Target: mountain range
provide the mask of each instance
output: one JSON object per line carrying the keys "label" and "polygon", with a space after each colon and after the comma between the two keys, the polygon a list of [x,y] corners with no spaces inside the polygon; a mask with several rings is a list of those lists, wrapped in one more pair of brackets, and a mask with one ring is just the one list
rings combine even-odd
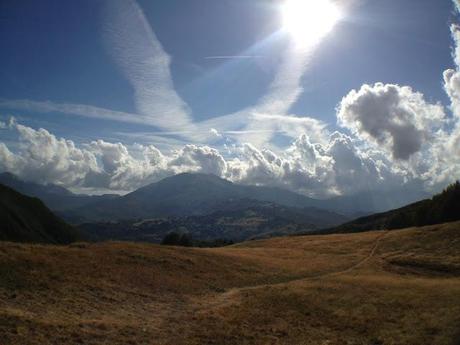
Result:
{"label": "mountain range", "polygon": [[124,196],[111,195],[93,196],[75,194],[62,187],[50,184],[44,185],[24,181],[9,173],[2,173],[0,177],[0,182],[26,195],[40,198],[49,208],[73,223],[81,223],[91,221],[109,221],[122,219],[202,215],[218,211],[219,205],[240,199],[250,199],[265,202],[275,203],[286,207],[326,209],[353,218],[364,215],[385,211],[427,198],[428,194],[408,189],[385,191],[370,191],[323,200],[315,199],[280,188],[242,185],[236,184],[213,175],[185,173],[169,177],[136,190]]}
{"label": "mountain range", "polygon": [[92,204],[90,208],[84,206],[73,210],[75,217],[79,216],[85,219],[100,221],[109,221],[117,219],[136,219],[162,217],[178,217],[204,215],[219,211],[228,204],[243,199],[249,199],[262,202],[275,203],[282,206],[289,207],[304,208],[308,207],[325,208],[326,202],[314,199],[282,189],[277,188],[239,185],[213,175],[185,173],[166,178],[156,183],[151,184],[119,198],[108,200],[103,200]]}
{"label": "mountain range", "polygon": [[[359,215],[372,213],[375,207],[381,208],[389,204],[385,200],[378,205],[372,201],[380,199],[391,201],[391,194],[373,193],[362,193],[355,198],[346,196],[325,200],[315,199],[283,189],[271,187],[239,185],[212,175],[192,173],[185,173],[169,177],[136,190],[123,196],[113,195],[92,196],[75,194],[62,187],[54,185],[42,185],[22,180],[9,173],[2,173],[0,177],[0,182],[26,195],[39,198],[58,216],[71,223],[77,225],[86,238],[94,240],[122,240],[154,242],[159,243],[169,232],[186,233],[199,241],[214,241],[222,239],[236,241],[316,231],[327,228],[331,229],[352,219]],[[397,199],[396,203],[403,203],[405,199]],[[404,198],[417,198],[414,194]]]}
{"label": "mountain range", "polygon": [[459,219],[460,209],[460,185],[456,183],[437,196],[396,209],[363,217],[350,221],[351,217],[340,214],[336,210],[348,207],[349,214],[356,211],[367,197],[363,195],[355,200],[350,196],[326,200],[317,200],[283,189],[268,187],[238,185],[213,175],[185,173],[169,177],[141,188],[124,196],[109,195],[97,196],[77,195],[60,186],[42,185],[24,181],[9,173],[0,174],[0,183],[5,183],[19,192],[2,185],[2,218],[5,224],[2,235],[2,239],[56,243],[69,242],[77,238],[77,231],[56,216],[38,200],[18,193],[41,198],[56,214],[73,223],[79,223],[78,230],[84,238],[97,241],[111,240],[141,241],[158,243],[170,233],[186,234],[199,241],[214,241],[225,240],[238,242],[253,239],[304,233],[327,233],[354,232],[378,229],[390,229],[431,224]]}

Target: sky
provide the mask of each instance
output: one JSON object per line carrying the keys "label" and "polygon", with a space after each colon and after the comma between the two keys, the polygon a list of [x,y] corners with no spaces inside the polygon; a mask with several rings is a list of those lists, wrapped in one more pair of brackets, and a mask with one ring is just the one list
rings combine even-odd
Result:
{"label": "sky", "polygon": [[[238,183],[278,186],[318,198],[369,191],[407,188],[434,193],[460,177],[460,94],[457,3],[449,0],[336,0],[333,5],[340,10],[340,17],[330,30],[313,38],[302,32],[301,40],[285,30],[284,0],[133,0],[23,1],[5,0],[0,3],[0,144],[0,169],[40,183],[55,183],[79,192],[99,193],[107,191],[126,192],[168,176],[185,171],[212,173]],[[304,12],[305,23],[316,17]],[[326,21],[333,13],[322,13]],[[318,4],[330,0],[309,0]]]}

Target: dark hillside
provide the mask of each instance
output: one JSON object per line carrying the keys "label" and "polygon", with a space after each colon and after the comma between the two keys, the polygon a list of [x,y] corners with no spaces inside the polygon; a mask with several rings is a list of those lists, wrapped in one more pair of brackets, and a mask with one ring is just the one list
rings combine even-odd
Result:
{"label": "dark hillside", "polygon": [[77,231],[72,227],[53,214],[39,199],[28,197],[17,192],[10,188],[0,184],[0,240],[4,241],[41,243],[64,244],[72,242],[79,238]]}
{"label": "dark hillside", "polygon": [[357,232],[382,229],[399,229],[408,227],[430,225],[460,220],[460,182],[458,181],[449,186],[441,193],[431,198],[397,209],[360,218],[336,227],[320,231],[322,233],[340,233]]}

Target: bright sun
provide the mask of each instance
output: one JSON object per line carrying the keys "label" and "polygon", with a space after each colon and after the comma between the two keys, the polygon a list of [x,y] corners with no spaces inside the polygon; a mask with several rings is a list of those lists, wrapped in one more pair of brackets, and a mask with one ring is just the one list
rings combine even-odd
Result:
{"label": "bright sun", "polygon": [[329,0],[286,0],[282,8],[283,22],[283,28],[292,35],[296,42],[302,44],[308,44],[321,38],[331,31],[337,22],[341,19],[342,15],[338,7]]}

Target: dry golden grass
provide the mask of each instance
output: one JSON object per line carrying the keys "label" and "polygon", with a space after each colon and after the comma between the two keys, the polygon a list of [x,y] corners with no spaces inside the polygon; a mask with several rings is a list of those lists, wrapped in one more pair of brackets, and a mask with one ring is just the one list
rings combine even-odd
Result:
{"label": "dry golden grass", "polygon": [[280,238],[245,243],[231,247],[215,249],[191,249],[127,243],[77,244],[69,246],[47,246],[0,243],[0,344],[217,344],[355,344],[460,345],[460,222],[436,226],[391,232],[372,232],[359,234]]}

